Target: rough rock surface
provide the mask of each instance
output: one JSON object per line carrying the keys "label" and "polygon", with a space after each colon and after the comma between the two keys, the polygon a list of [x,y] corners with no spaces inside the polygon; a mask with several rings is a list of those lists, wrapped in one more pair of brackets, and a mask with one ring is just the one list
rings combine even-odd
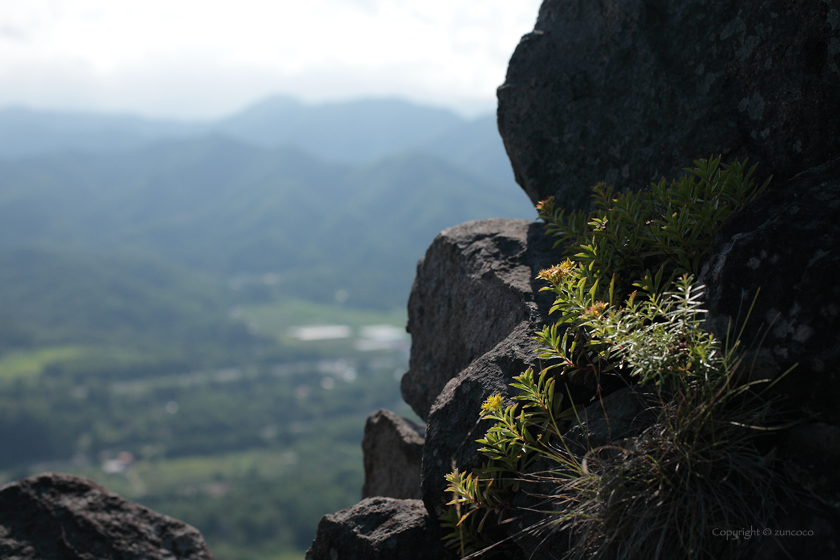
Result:
{"label": "rough rock surface", "polygon": [[[509,532],[528,560],[560,560],[569,548],[569,538],[567,533],[559,530],[556,524],[547,523],[551,519],[542,512],[558,507],[551,497],[560,485],[552,479],[551,470],[558,466],[549,460],[540,460],[530,467],[520,490],[511,502],[516,511]],[[623,439],[638,436],[656,420],[656,413],[651,410],[650,393],[628,387],[623,387],[589,405],[579,413],[580,421],[572,424],[565,434],[565,443],[570,451],[583,458],[589,450],[615,443],[621,445]]]}
{"label": "rough rock surface", "polygon": [[652,410],[651,391],[646,393],[635,388],[624,387],[587,406],[580,414],[580,421],[572,424],[565,434],[566,442],[572,452],[582,456],[591,449],[607,445],[625,438],[637,436],[656,420],[656,413]]}
{"label": "rough rock surface", "polygon": [[791,180],[775,182],[761,197],[734,215],[717,233],[709,261],[700,279],[707,286],[706,299],[710,327],[721,337],[731,320],[739,329],[756,294],[761,289],[743,335],[744,344],[757,351],[756,376],[775,375],[799,363],[779,385],[779,390],[792,398],[786,404],[818,413],[826,423],[840,424],[840,410],[835,397],[840,391],[840,285],[837,281],[840,265],[840,158],[803,173]]}
{"label": "rough rock surface", "polygon": [[586,207],[591,186],[603,180],[620,188],[640,188],[661,177],[672,178],[696,158],[722,153],[724,161],[746,157],[761,164],[761,173],[783,179],[840,156],[840,14],[840,0],[744,0],[732,3],[703,0],[632,0],[597,2],[582,0],[544,0],[533,32],[524,36],[511,59],[505,83],[498,89],[498,124],[518,182],[534,203],[553,194],[564,207]]}
{"label": "rough rock surface", "polygon": [[536,345],[532,339],[535,325],[528,321],[523,321],[513,333],[489,352],[474,362],[462,373],[448,383],[434,405],[427,426],[427,444],[424,448],[421,483],[422,496],[428,510],[437,518],[444,514],[449,497],[445,492],[447,484],[445,477],[456,467],[462,472],[468,472],[481,466],[485,458],[478,452],[479,445],[475,442],[484,436],[492,424],[487,420],[479,420],[481,406],[488,396],[498,394],[511,397],[513,377],[522,373],[529,367],[538,367],[538,362],[534,352]]}
{"label": "rough rock surface", "polygon": [[[836,469],[840,462],[840,426],[818,422],[794,426],[785,436],[779,451],[785,460],[788,473],[808,492],[817,497],[823,503],[840,513],[840,472]],[[840,532],[838,532],[838,546],[840,546]]]}
{"label": "rough rock surface", "polygon": [[[421,418],[427,421],[432,404],[447,382],[474,361],[502,341],[523,321],[534,319],[539,313],[534,295],[535,277],[539,266],[548,267],[554,257],[550,256],[551,242],[545,238],[541,226],[524,220],[497,219],[470,222],[445,230],[437,236],[419,263],[408,306],[409,320],[407,330],[412,334],[412,347],[408,372],[402,377],[402,396]],[[541,300],[546,311],[553,300],[544,294]]]}
{"label": "rough rock surface", "polygon": [[420,500],[400,500],[389,498],[378,497],[365,499],[351,508],[323,517],[319,524],[315,540],[306,554],[306,560],[445,560],[456,556],[444,548],[442,538],[444,534],[435,520],[430,518]]}
{"label": "rough rock surface", "polygon": [[212,556],[201,535],[195,528],[126,500],[87,479],[64,474],[45,474],[8,484],[0,488],[0,557],[18,560],[176,560],[213,560]]}
{"label": "rough rock surface", "polygon": [[773,519],[771,530],[772,536],[762,539],[756,553],[750,560],[804,560],[840,558],[840,516],[836,510],[823,507],[811,497],[805,497],[812,502],[802,501],[790,506]]}
{"label": "rough rock surface", "polygon": [[[481,404],[492,394],[510,395],[512,379],[530,367],[541,368],[535,353],[538,344],[532,339],[537,329],[549,320],[548,312],[554,300],[553,294],[539,291],[545,283],[535,279],[538,272],[559,261],[559,251],[552,249],[552,240],[546,237],[541,224],[519,220],[488,220],[466,224],[444,231],[433,243],[420,266],[409,306],[409,322],[412,334],[418,333],[412,344],[412,373],[427,372],[436,382],[448,381],[437,394],[433,384],[420,385],[437,397],[428,418],[421,477],[422,496],[428,509],[436,517],[443,513],[447,499],[445,477],[455,466],[464,472],[480,465],[482,461],[476,440],[484,436],[490,424],[479,419]],[[461,340],[469,340],[474,331],[485,343],[473,347],[472,353],[463,352],[456,361],[452,360],[445,347],[463,348]],[[584,398],[576,387],[572,396]],[[469,318],[470,323],[458,318],[457,313]],[[459,299],[463,297],[468,301],[462,308]],[[430,353],[428,343],[438,350]],[[428,290],[428,282],[436,288]]]}
{"label": "rough rock surface", "polygon": [[386,410],[378,410],[367,419],[362,444],[364,459],[365,478],[362,490],[362,498],[378,496],[402,499],[420,499],[420,470],[424,441],[423,434],[426,428]]}

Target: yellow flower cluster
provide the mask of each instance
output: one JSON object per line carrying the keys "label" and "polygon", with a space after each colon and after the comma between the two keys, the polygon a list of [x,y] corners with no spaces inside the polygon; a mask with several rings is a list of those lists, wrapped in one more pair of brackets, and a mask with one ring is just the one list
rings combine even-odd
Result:
{"label": "yellow flower cluster", "polygon": [[500,411],[503,405],[503,397],[499,394],[495,394],[488,397],[481,407],[482,415]]}
{"label": "yellow flower cluster", "polygon": [[540,201],[536,206],[536,210],[541,213],[551,214],[554,210],[555,204],[555,198],[552,196],[547,199]]}
{"label": "yellow flower cluster", "polygon": [[538,273],[537,278],[545,280],[557,286],[562,280],[566,276],[575,268],[575,263],[570,259],[566,259],[566,261],[560,264],[555,265]]}
{"label": "yellow flower cluster", "polygon": [[589,307],[585,313],[587,315],[595,318],[600,317],[603,312],[607,309],[608,305],[604,302],[596,302],[591,306]]}

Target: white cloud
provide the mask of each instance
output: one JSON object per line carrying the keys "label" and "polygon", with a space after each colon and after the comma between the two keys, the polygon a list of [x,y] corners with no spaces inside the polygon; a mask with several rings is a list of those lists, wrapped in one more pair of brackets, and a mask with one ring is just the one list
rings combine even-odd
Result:
{"label": "white cloud", "polygon": [[278,91],[313,100],[369,95],[395,95],[453,105],[473,99],[488,104],[504,77],[507,61],[521,35],[533,28],[540,0],[274,0],[240,0],[236,3],[209,0],[0,0],[0,104],[19,103],[59,106],[84,106],[184,116],[212,115],[227,112],[261,96]]}

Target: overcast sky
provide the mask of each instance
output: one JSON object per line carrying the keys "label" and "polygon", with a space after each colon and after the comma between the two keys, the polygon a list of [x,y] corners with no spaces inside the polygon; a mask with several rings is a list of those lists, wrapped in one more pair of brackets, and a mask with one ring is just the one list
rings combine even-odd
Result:
{"label": "overcast sky", "polygon": [[393,96],[454,108],[467,113],[486,112],[495,108],[495,88],[503,82],[507,63],[521,35],[532,30],[541,0],[236,0],[0,0],[0,106],[20,105],[39,108],[96,110],[182,118],[204,118],[228,114],[273,93],[289,94],[310,102],[377,96]]}

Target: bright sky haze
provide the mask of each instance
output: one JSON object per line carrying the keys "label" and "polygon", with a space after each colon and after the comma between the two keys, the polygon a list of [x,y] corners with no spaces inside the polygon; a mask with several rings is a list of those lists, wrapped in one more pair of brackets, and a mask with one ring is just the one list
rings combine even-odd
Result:
{"label": "bright sky haze", "polygon": [[308,102],[389,96],[452,108],[468,115],[492,110],[495,106],[495,89],[503,82],[508,61],[521,36],[533,28],[541,0],[244,0],[232,1],[199,0],[0,0],[0,106],[121,112],[187,119],[219,117],[272,94],[288,94]]}

